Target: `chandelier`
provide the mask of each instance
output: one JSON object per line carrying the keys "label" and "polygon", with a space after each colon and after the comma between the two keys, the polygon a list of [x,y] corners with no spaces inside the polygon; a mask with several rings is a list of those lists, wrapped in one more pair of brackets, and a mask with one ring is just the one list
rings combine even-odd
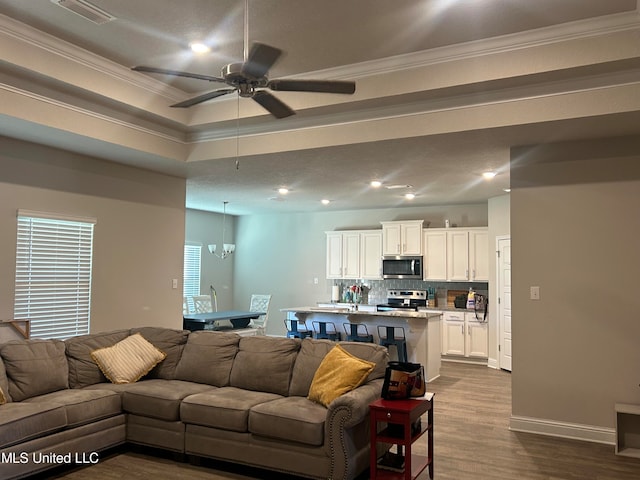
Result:
{"label": "chandelier", "polygon": [[223,220],[222,243],[222,251],[219,255],[217,252],[217,244],[209,244],[208,247],[209,252],[219,258],[224,259],[231,255],[235,251],[236,245],[229,243],[225,243],[226,219],[226,206],[229,202],[224,200],[223,205]]}

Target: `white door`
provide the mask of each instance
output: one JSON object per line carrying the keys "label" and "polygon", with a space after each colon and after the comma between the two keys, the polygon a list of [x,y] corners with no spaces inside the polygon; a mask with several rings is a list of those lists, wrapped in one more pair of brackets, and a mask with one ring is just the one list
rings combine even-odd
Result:
{"label": "white door", "polygon": [[512,371],[512,337],[511,314],[511,261],[510,238],[503,238],[497,239],[498,259],[498,313],[499,335],[499,365],[501,369]]}

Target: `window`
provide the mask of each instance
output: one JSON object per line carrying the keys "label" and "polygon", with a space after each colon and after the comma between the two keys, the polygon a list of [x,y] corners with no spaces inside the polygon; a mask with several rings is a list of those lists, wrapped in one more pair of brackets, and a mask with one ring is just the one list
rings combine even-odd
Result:
{"label": "window", "polygon": [[92,265],[93,233],[95,219],[63,217],[50,214],[18,210],[14,318],[31,320],[31,338],[54,338],[63,339],[78,335],[89,333]]}
{"label": "window", "polygon": [[192,245],[188,244],[184,246],[184,261],[183,284],[183,296],[190,297],[200,295],[201,269],[201,251],[202,247],[199,245]]}

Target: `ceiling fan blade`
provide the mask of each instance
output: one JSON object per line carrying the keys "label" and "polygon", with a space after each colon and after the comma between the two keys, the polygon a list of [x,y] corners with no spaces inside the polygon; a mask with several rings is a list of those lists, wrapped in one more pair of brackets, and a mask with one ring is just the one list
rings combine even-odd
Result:
{"label": "ceiling fan blade", "polygon": [[217,90],[200,95],[186,100],[175,104],[171,105],[171,107],[178,108],[186,108],[218,97],[224,95],[231,93],[236,90],[231,88],[229,89],[223,89]]}
{"label": "ceiling fan blade", "polygon": [[353,94],[355,91],[355,82],[348,81],[315,80],[276,79],[269,81],[268,86],[271,90],[278,91],[289,91],[312,92],[324,93]]}
{"label": "ceiling fan blade", "polygon": [[268,45],[255,42],[252,46],[248,55],[248,57],[242,68],[242,72],[247,75],[256,78],[260,78],[265,76],[270,68],[274,65],[283,52],[279,49]]}
{"label": "ceiling fan blade", "polygon": [[219,82],[226,83],[225,79],[217,77],[187,72],[171,70],[164,69],[152,67],[142,66],[134,66],[131,70],[142,72],[151,73],[155,73],[167,75],[185,77],[209,81],[212,82]]}
{"label": "ceiling fan blade", "polygon": [[293,110],[274,96],[267,92],[262,90],[254,93],[255,94],[251,97],[264,108],[277,118],[284,118],[295,114],[295,111]]}

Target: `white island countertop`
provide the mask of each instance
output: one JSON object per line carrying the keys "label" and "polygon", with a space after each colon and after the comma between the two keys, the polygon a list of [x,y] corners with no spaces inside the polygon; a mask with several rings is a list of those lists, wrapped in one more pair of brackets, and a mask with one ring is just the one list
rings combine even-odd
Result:
{"label": "white island countertop", "polygon": [[369,316],[390,317],[413,318],[429,319],[440,316],[442,313],[435,311],[421,311],[403,310],[381,311],[377,311],[369,309],[363,310],[354,310],[350,308],[330,307],[313,307],[307,306],[305,307],[294,307],[281,309],[282,312],[287,312],[309,314],[314,314],[318,313],[344,315],[351,316]]}

